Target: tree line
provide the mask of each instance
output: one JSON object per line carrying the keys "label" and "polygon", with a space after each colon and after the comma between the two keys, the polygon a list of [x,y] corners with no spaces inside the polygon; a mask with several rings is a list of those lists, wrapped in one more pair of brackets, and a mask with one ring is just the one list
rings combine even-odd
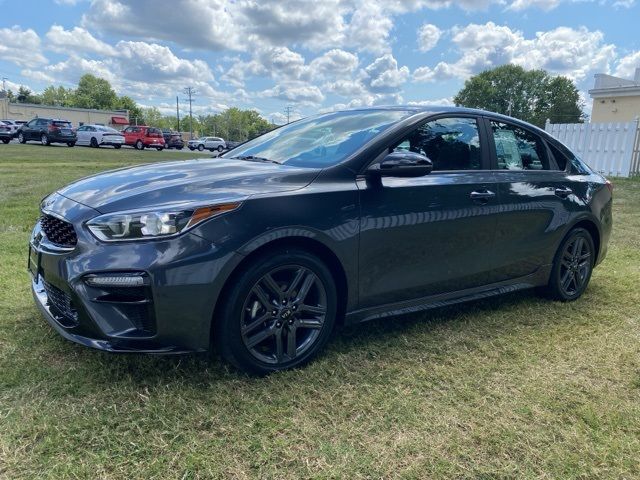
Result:
{"label": "tree line", "polygon": [[35,93],[22,85],[16,94],[9,89],[7,96],[11,102],[37,104],[76,108],[115,110],[128,110],[131,123],[187,132],[192,130],[196,134],[201,136],[205,135],[218,136],[228,140],[243,141],[253,138],[276,127],[263,118],[255,110],[244,110],[234,107],[216,114],[198,115],[190,119],[188,115],[182,116],[179,122],[177,116],[163,115],[157,107],[142,108],[129,96],[118,96],[108,81],[90,74],[85,74],[80,79],[76,88],[67,88],[63,86],[48,86],[40,93]]}

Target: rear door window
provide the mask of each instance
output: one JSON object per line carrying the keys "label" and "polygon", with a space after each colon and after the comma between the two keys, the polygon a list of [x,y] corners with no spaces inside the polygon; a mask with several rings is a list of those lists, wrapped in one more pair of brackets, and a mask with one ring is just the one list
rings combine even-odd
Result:
{"label": "rear door window", "polygon": [[546,153],[544,142],[540,137],[527,130],[518,126],[493,120],[490,122],[494,140],[497,159],[497,168],[500,170],[550,170],[550,165]]}

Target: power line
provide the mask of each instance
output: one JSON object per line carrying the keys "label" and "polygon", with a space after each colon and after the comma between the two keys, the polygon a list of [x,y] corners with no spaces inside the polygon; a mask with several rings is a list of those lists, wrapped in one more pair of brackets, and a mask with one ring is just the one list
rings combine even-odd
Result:
{"label": "power line", "polygon": [[193,87],[189,86],[184,88],[184,92],[188,97],[189,104],[190,132],[190,138],[193,139],[193,132],[192,111],[192,97],[196,95],[196,91]]}

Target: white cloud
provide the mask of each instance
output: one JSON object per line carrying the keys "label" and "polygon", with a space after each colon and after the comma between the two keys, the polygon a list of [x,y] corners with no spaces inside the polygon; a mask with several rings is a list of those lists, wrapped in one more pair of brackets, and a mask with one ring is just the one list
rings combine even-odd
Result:
{"label": "white cloud", "polygon": [[332,78],[351,76],[358,66],[359,60],[356,54],[339,49],[333,49],[317,57],[311,62],[309,66],[313,76],[324,76]]}
{"label": "white cloud", "polygon": [[624,78],[630,79],[634,78],[636,68],[640,68],[640,50],[633,53],[627,55],[621,58],[618,63],[615,70],[614,75]]}
{"label": "white cloud", "polygon": [[409,69],[405,66],[398,68],[397,60],[390,54],[385,54],[375,60],[364,69],[366,76],[364,82],[372,92],[381,93],[392,93],[398,91],[403,84],[405,83],[409,76]]}
{"label": "white cloud", "polygon": [[318,105],[324,101],[325,96],[317,86],[300,83],[290,83],[288,84],[279,84],[272,88],[260,92],[260,96],[265,97],[274,98],[294,103],[300,103],[310,105]]}
{"label": "white cloud", "polygon": [[420,51],[426,52],[434,48],[437,44],[443,32],[436,26],[432,24],[423,24],[418,31],[418,45]]}
{"label": "white cloud", "polygon": [[53,25],[47,33],[46,37],[48,41],[47,46],[52,49],[61,53],[69,53],[88,52],[106,56],[114,56],[118,53],[114,47],[96,38],[86,30],[80,27],[75,27],[71,30],[66,30],[61,26],[57,25]]}
{"label": "white cloud", "polygon": [[39,37],[35,31],[31,29],[23,30],[17,25],[10,28],[0,28],[0,60],[8,61],[24,67],[35,67],[47,63],[47,59],[40,52],[41,46],[41,42]]}
{"label": "white cloud", "polygon": [[564,75],[577,81],[581,81],[591,73],[598,71],[608,71],[611,60],[615,58],[615,45],[604,43],[604,37],[601,31],[591,31],[584,27],[577,28],[561,27],[545,32],[539,32],[532,38],[525,38],[522,32],[487,21],[486,25],[470,24],[464,27],[454,27],[452,41],[460,53],[460,57],[455,62],[440,62],[434,67],[424,66],[416,69],[413,74],[413,80],[420,82],[443,80],[455,77],[464,79],[483,70],[509,63],[520,65],[527,69],[542,68],[554,74]]}

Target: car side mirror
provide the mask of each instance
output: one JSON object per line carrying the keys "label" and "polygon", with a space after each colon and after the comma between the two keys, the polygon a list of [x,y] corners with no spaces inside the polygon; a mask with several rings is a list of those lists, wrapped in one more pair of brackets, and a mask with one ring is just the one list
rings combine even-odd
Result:
{"label": "car side mirror", "polygon": [[388,154],[380,163],[370,166],[366,172],[377,176],[392,177],[418,177],[428,175],[433,169],[433,162],[427,157],[418,153],[407,151],[396,151]]}

